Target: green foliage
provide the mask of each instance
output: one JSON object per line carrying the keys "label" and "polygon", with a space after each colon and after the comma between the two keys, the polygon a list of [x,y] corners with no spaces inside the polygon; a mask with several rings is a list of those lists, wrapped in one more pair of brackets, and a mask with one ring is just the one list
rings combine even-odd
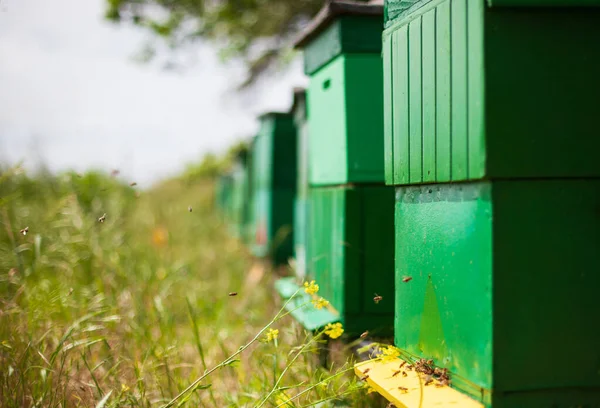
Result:
{"label": "green foliage", "polygon": [[[162,406],[191,385],[190,391],[175,401],[178,405],[219,407],[268,405],[305,406],[317,400],[346,401],[347,406],[360,407],[372,404],[345,359],[330,372],[315,364],[318,339],[303,331],[289,316],[273,320],[280,308],[272,291],[272,274],[252,262],[243,245],[230,237],[220,216],[214,212],[213,182],[203,178],[192,186],[179,180],[170,180],[148,191],[138,191],[117,178],[99,173],[26,176],[15,171],[5,171],[0,178],[0,406],[8,408],[41,406],[54,407],[139,407]],[[279,330],[278,342],[251,342],[270,325]],[[212,369],[211,377],[193,383]],[[292,403],[284,402],[297,394]]]}
{"label": "green foliage", "polygon": [[[290,39],[308,19],[315,15],[323,4],[323,0],[218,0],[214,1],[196,0],[106,0],[106,19],[115,22],[128,22],[151,31],[158,36],[167,40],[172,47],[177,47],[191,40],[202,38],[212,41],[221,48],[221,54],[225,59],[241,57],[249,64],[247,83],[250,83],[268,67],[290,48]],[[257,46],[263,50],[256,55]]]}
{"label": "green foliage", "polygon": [[240,141],[229,147],[229,148],[223,156],[218,156],[212,153],[207,153],[200,162],[187,165],[182,177],[187,183],[193,183],[203,179],[214,179],[230,170],[236,160],[244,160],[248,151],[248,144],[244,141]]}

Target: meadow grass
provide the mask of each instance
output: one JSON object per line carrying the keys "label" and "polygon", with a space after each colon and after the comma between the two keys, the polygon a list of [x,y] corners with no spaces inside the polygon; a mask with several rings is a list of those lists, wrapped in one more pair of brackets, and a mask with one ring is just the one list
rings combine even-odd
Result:
{"label": "meadow grass", "polygon": [[[229,228],[215,209],[212,180],[171,179],[144,192],[122,180],[98,173],[26,176],[18,168],[4,171],[0,177],[0,407],[129,407],[194,406],[295,407],[340,405],[356,407],[380,406],[351,371],[351,361],[342,361],[325,369],[318,364],[317,352],[324,334],[306,333],[287,315],[270,324],[283,307],[272,289],[274,276],[268,268],[252,259],[244,246],[230,234]],[[270,328],[279,330],[277,338],[263,341]],[[192,385],[190,392],[180,393]]]}

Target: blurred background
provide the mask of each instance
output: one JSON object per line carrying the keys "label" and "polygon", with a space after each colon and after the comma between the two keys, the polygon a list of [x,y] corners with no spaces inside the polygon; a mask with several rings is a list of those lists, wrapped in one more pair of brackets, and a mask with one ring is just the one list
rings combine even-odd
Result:
{"label": "blurred background", "polygon": [[[293,10],[283,2],[273,2],[271,9],[275,11],[267,21],[259,14],[270,9],[261,2],[246,1],[247,12],[229,10],[236,2],[206,2],[195,0],[160,1],[82,0],[1,0],[0,5],[0,162],[11,165],[21,161],[28,170],[44,166],[53,172],[70,168],[80,172],[90,169],[119,169],[126,178],[134,179],[143,186],[179,172],[188,164],[199,160],[208,153],[220,154],[236,141],[247,139],[257,130],[256,114],[271,110],[288,110],[292,99],[291,87],[305,84],[299,57],[288,51],[292,35],[317,8],[314,2],[299,1]],[[242,34],[230,27],[246,30]]]}

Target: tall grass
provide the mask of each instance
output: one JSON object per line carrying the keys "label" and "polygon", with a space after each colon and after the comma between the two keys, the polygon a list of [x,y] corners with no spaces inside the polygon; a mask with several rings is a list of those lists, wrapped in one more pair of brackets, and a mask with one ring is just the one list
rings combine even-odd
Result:
{"label": "tall grass", "polygon": [[[141,193],[124,181],[98,173],[26,176],[15,169],[0,174],[0,407],[21,407],[122,406],[141,407],[179,405],[215,407],[236,406],[301,406],[346,404],[355,407],[376,405],[344,359],[333,367],[319,367],[316,355],[321,339],[303,331],[288,315],[275,321],[271,327],[280,330],[277,341],[262,342],[264,332],[256,337],[282,309],[272,289],[272,274],[250,257],[243,246],[229,235],[223,221],[213,207],[213,186],[210,181],[186,182],[174,179]],[[193,384],[192,391],[176,396]]]}

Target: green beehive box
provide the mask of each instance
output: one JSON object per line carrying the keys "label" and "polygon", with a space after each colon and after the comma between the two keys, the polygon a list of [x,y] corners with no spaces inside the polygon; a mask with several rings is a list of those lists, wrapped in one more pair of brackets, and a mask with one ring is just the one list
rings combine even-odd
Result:
{"label": "green beehive box", "polygon": [[293,254],[293,225],[294,199],[296,192],[296,132],[292,115],[284,113],[269,113],[261,116],[261,128],[252,145],[252,224],[254,229],[252,251],[256,256],[263,257],[269,256],[275,264],[285,263]]}
{"label": "green beehive box", "polygon": [[[393,221],[394,191],[384,186],[357,186],[351,187],[338,187],[312,188],[310,192],[309,247],[308,269],[311,274],[310,278],[316,280],[320,287],[319,295],[327,299],[343,324],[347,333],[356,335],[368,330],[375,335],[391,334],[393,330],[394,290],[394,232]],[[378,295],[383,299],[378,303],[373,299]]]}
{"label": "green beehive box", "polygon": [[222,174],[216,179],[215,192],[215,201],[217,210],[219,211],[221,215],[226,216],[228,209],[228,204],[230,201],[232,180],[230,174]]}
{"label": "green beehive box", "polygon": [[247,171],[247,150],[241,150],[238,154],[234,161],[233,167],[231,171],[232,186],[231,199],[232,213],[229,221],[233,235],[243,240],[249,220],[249,208],[247,200],[248,196],[248,191],[249,179]]}
{"label": "green beehive box", "polygon": [[246,217],[243,230],[243,241],[248,245],[252,245],[254,241],[255,231],[253,205],[253,161],[252,157],[254,138],[250,139],[247,151],[245,164],[246,182],[246,187],[244,191],[244,204],[245,217]]}
{"label": "green beehive box", "polygon": [[453,386],[490,407],[553,407],[598,406],[600,402],[600,331],[597,325],[600,305],[596,298],[600,283],[600,180],[530,180],[399,187],[396,194],[396,283],[395,342],[398,347],[420,357],[434,359],[435,364],[450,369]]}
{"label": "green beehive box", "polygon": [[594,155],[600,148],[596,119],[597,101],[600,88],[600,52],[600,7],[599,0],[386,0],[387,27],[383,35],[384,80],[385,165],[386,183],[395,185],[500,178],[576,177],[600,177],[600,168]]}
{"label": "green beehive box", "polygon": [[296,274],[300,279],[306,276],[307,233],[306,232],[308,220],[308,132],[307,114],[306,93],[303,89],[295,89],[294,94],[294,99],[291,111],[294,117],[294,121],[297,131],[297,192],[295,201],[294,216],[294,251],[296,263]]}
{"label": "green beehive box", "polygon": [[305,73],[309,75],[308,104],[310,108],[309,135],[308,178],[310,186],[335,185],[358,182],[384,182],[383,149],[383,113],[381,46],[382,18],[383,6],[349,1],[330,1],[313,21],[295,46],[304,50]]}

